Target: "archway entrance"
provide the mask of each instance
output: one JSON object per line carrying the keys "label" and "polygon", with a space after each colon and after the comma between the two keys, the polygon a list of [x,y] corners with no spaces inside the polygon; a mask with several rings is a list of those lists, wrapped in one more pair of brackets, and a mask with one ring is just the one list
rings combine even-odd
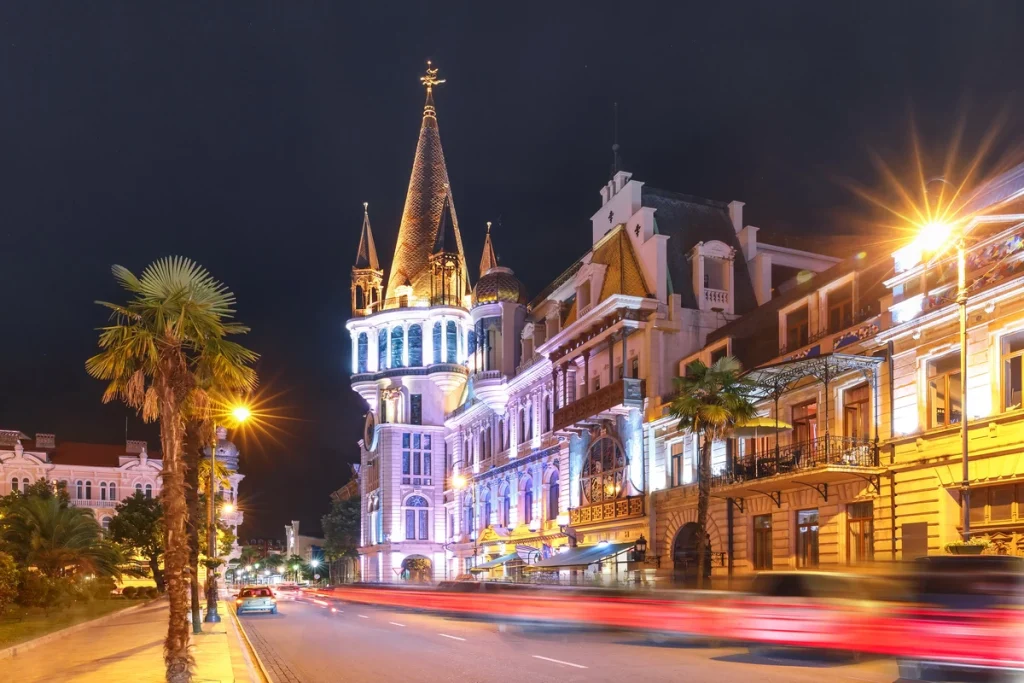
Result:
{"label": "archway entrance", "polygon": [[[686,587],[696,587],[698,575],[698,554],[697,550],[698,526],[694,521],[682,526],[677,533],[673,542],[672,552],[674,571],[674,581]],[[706,533],[707,551],[704,564],[705,587],[710,587],[711,565],[710,538]]]}
{"label": "archway entrance", "polygon": [[413,555],[404,559],[401,566],[401,580],[412,583],[429,583],[432,579],[432,565],[431,560],[424,556],[420,555]]}

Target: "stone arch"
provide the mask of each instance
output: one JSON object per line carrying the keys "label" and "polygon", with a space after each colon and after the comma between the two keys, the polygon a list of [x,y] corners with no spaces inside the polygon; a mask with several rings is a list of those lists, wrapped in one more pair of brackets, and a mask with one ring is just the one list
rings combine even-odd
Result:
{"label": "stone arch", "polygon": [[[659,550],[664,566],[672,567],[672,552],[673,544],[680,529],[687,523],[696,523],[697,514],[695,506],[673,512],[668,515],[668,520],[662,546]],[[711,552],[725,552],[724,539],[713,514],[709,511],[706,531],[711,539]]]}
{"label": "stone arch", "polygon": [[410,583],[428,583],[432,580],[433,574],[432,562],[428,557],[421,555],[410,555],[403,560],[401,566],[401,576],[402,580]]}

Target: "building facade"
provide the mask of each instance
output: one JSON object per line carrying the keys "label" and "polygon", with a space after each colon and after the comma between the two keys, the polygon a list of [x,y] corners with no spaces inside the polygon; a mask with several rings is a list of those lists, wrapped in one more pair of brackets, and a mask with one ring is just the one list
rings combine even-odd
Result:
{"label": "building facade", "polygon": [[744,224],[742,202],[720,202],[651,188],[621,170],[602,188],[589,240],[581,239],[580,257],[530,302],[514,272],[496,261],[489,225],[476,285],[471,287],[439,138],[432,94],[436,73],[428,70],[426,105],[386,295],[367,210],[352,276],[352,385],[369,407],[361,447],[360,492],[363,503],[361,566],[363,580],[466,577],[553,580],[596,574],[615,576],[638,569],[629,554],[637,540],[656,532],[651,495],[667,481],[663,444],[651,422],[661,419],[681,361],[701,351],[710,333],[771,299],[777,288],[798,272],[818,273],[833,267],[840,259],[759,241],[758,228]]}

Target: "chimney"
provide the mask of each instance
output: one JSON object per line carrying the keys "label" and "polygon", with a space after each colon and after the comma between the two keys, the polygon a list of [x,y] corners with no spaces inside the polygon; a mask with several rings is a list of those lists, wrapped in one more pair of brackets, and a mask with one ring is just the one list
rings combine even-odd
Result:
{"label": "chimney", "polygon": [[147,442],[143,440],[126,440],[126,454],[139,454],[147,449]]}
{"label": "chimney", "polygon": [[55,449],[55,434],[36,433],[35,438],[35,448],[40,449]]}
{"label": "chimney", "polygon": [[736,201],[731,201],[728,205],[728,211],[734,230],[737,234],[743,229],[743,212],[744,202]]}

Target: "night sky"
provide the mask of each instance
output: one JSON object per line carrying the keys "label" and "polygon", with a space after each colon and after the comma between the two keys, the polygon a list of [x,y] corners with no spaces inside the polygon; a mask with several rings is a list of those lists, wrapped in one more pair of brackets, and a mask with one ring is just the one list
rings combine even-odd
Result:
{"label": "night sky", "polygon": [[157,442],[156,430],[119,405],[101,405],[102,386],[83,371],[105,317],[93,300],[120,298],[108,269],[117,262],[137,272],[162,255],[181,254],[200,261],[237,293],[240,319],[253,328],[244,342],[263,356],[258,367],[265,395],[274,395],[275,435],[244,439],[243,449],[245,536],[283,537],[282,525],[294,518],[313,531],[357,456],[364,407],[347,382],[349,286],[364,202],[368,201],[381,261],[390,264],[424,101],[419,78],[429,57],[449,81],[436,92],[439,125],[473,280],[488,219],[498,255],[535,293],[590,247],[590,222],[611,167],[612,103],[618,102],[623,166],[650,185],[725,201],[746,201],[746,223],[801,234],[870,229],[877,213],[844,186],[844,177],[874,188],[879,182],[870,153],[905,171],[912,122],[925,149],[944,151],[959,122],[966,122],[964,149],[974,150],[984,132],[1005,116],[996,156],[1024,137],[1019,97],[1024,11],[1015,2],[791,2],[539,3],[496,3],[304,2],[9,2],[0,3],[0,241],[3,252],[0,428],[57,433],[58,439],[118,443],[128,436]]}

